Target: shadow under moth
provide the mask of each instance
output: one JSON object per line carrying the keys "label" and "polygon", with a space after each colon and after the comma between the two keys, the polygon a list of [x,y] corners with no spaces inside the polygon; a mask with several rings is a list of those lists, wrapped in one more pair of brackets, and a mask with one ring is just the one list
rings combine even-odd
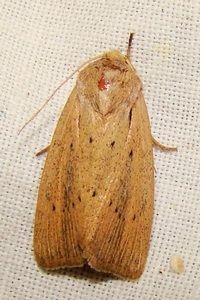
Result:
{"label": "shadow under moth", "polygon": [[144,269],[148,253],[153,214],[154,182],[153,143],[163,148],[168,149],[152,138],[147,110],[142,91],[142,84],[130,60],[130,48],[133,35],[131,33],[127,55],[122,55],[119,51],[115,50],[105,53],[90,62],[80,70],[75,86],[63,110],[59,120],[49,148],[39,190],[35,219],[34,238],[34,251],[37,263],[42,267],[48,269],[54,269],[68,267],[79,267],[87,264],[96,270],[114,274],[119,277],[134,279],[139,278]]}

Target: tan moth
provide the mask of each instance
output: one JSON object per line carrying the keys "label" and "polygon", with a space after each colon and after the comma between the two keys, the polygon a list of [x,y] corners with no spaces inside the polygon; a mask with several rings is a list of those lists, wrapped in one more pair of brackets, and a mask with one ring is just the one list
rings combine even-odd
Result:
{"label": "tan moth", "polygon": [[76,84],[64,108],[58,123],[48,152],[39,190],[35,219],[34,240],[34,251],[36,259],[39,265],[48,269],[82,266],[86,263],[96,270],[115,274],[120,277],[134,279],[139,277],[144,269],[148,253],[153,213],[154,185],[153,143],[165,148],[153,139],[151,133],[149,119],[142,91],[142,84],[130,60],[130,48],[133,35],[130,34],[128,51],[126,56],[115,50],[103,54],[95,59],[80,71]]}

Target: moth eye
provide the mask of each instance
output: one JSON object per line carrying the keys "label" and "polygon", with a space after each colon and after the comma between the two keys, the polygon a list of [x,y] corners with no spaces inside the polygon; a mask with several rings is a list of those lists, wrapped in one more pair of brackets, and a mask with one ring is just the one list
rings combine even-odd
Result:
{"label": "moth eye", "polygon": [[108,90],[111,84],[109,80],[105,79],[104,75],[102,75],[102,76],[98,82],[98,86],[99,90]]}

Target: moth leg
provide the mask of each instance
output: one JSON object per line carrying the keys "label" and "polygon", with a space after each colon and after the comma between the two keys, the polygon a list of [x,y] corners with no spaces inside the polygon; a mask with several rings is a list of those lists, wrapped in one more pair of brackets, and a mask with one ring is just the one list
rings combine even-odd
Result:
{"label": "moth leg", "polygon": [[36,156],[40,156],[42,154],[46,152],[48,152],[48,151],[50,147],[50,145],[49,145],[45,147],[41,149],[41,150],[36,153]]}
{"label": "moth leg", "polygon": [[177,151],[177,147],[172,147],[163,145],[163,144],[158,141],[152,136],[152,139],[153,145],[159,148],[164,151]]}

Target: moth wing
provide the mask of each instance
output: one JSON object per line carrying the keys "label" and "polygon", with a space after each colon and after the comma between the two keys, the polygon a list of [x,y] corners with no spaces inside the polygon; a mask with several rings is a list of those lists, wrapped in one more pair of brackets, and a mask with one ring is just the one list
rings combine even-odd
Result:
{"label": "moth wing", "polygon": [[[120,167],[118,172],[115,177],[114,185],[112,180],[106,203],[103,207],[98,219],[99,221],[92,239],[88,247],[88,260],[90,265],[97,270],[115,274],[120,277],[134,279],[139,277],[143,272],[148,252],[153,212],[154,180],[153,154],[152,151],[152,140],[148,115],[142,92],[132,107],[132,116],[127,145],[122,145],[122,151],[128,151],[127,158]],[[116,165],[121,163],[116,161]]]}
{"label": "moth wing", "polygon": [[75,175],[76,155],[78,133],[79,105],[78,97],[74,88],[64,108],[57,126],[48,152],[39,190],[35,219],[34,238],[34,251],[36,259],[39,265],[46,268],[56,268],[68,266],[79,266],[83,264],[82,252],[79,246],[79,242],[78,231],[76,225],[76,213],[78,198],[76,187],[73,179]]}

